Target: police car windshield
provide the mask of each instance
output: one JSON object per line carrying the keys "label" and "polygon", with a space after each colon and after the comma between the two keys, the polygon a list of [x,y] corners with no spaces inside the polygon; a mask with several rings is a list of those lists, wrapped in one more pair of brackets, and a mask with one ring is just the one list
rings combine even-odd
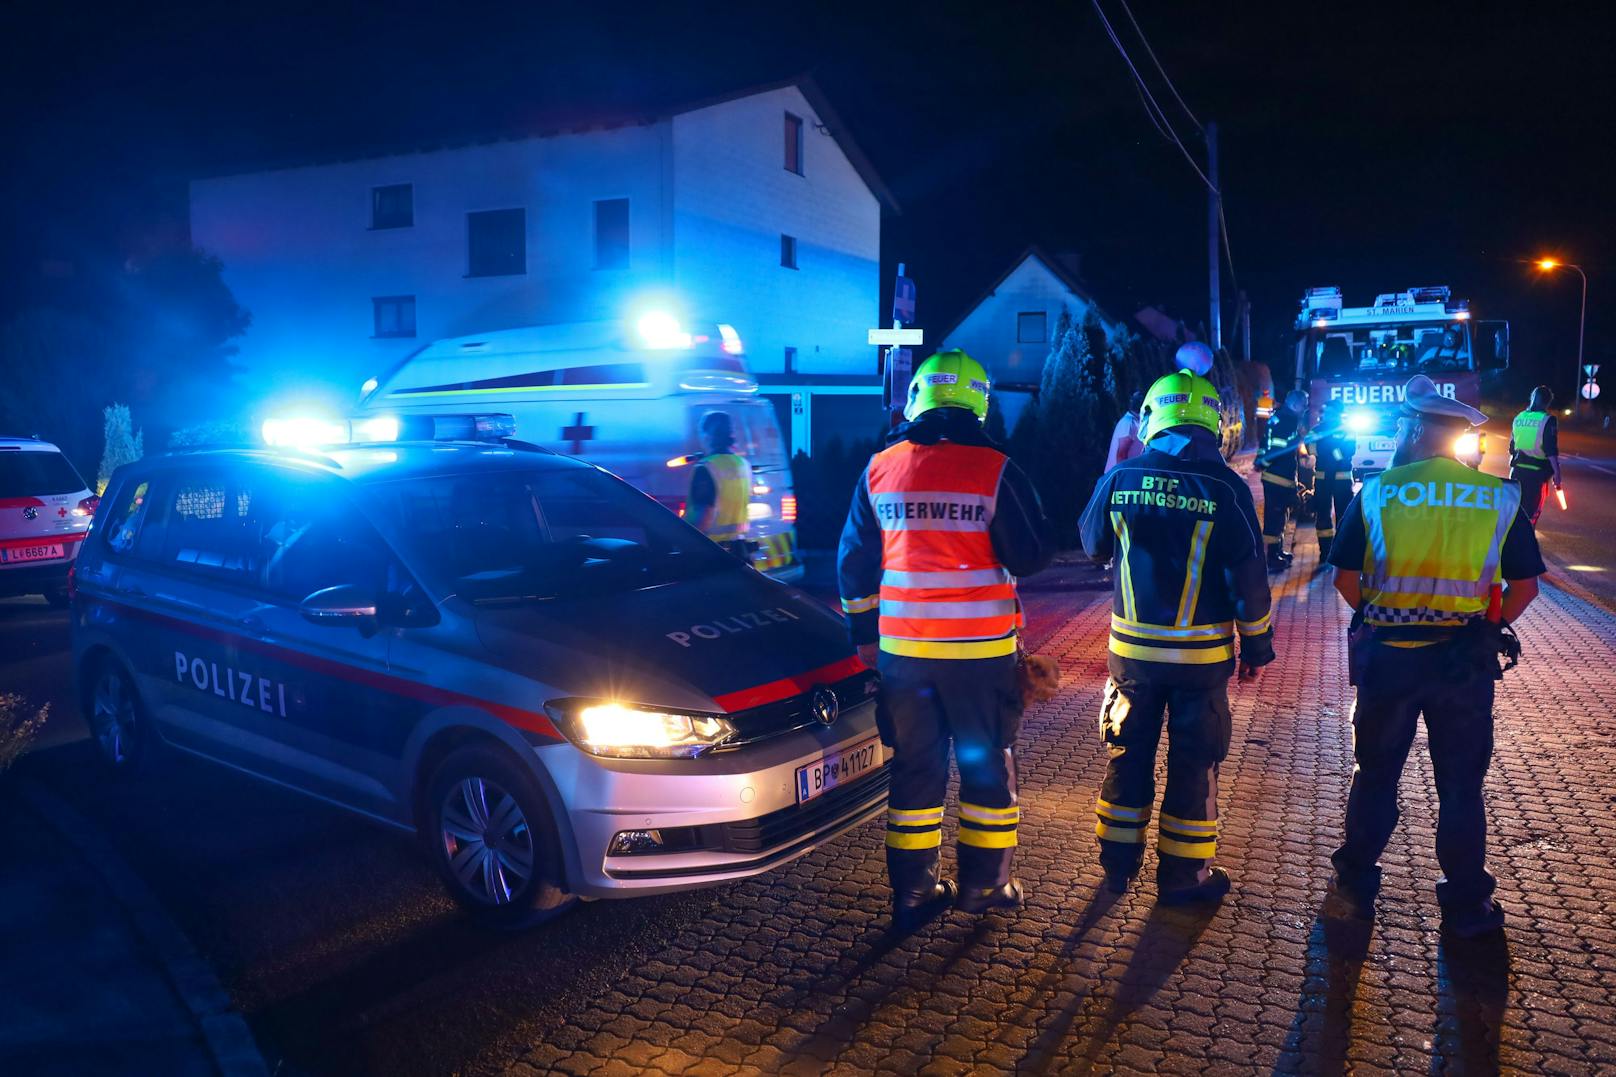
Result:
{"label": "police car windshield", "polygon": [[381,511],[392,516],[402,545],[432,587],[481,604],[598,595],[638,589],[740,568],[740,562],[685,525],[658,504],[614,478],[593,469],[567,468],[532,472],[509,471],[441,475],[379,484],[371,488]]}

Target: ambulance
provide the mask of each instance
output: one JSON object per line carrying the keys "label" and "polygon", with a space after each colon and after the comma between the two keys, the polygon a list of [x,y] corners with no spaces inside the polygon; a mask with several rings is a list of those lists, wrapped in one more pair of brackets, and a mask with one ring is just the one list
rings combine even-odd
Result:
{"label": "ambulance", "polygon": [[[1337,399],[1345,404],[1345,425],[1358,442],[1352,468],[1358,478],[1389,468],[1394,445],[1396,419],[1406,384],[1415,374],[1427,374],[1443,395],[1480,408],[1482,374],[1508,366],[1509,322],[1472,320],[1468,300],[1454,300],[1448,286],[1419,287],[1378,295],[1370,307],[1345,307],[1339,286],[1308,288],[1295,324],[1295,384],[1309,392],[1310,422],[1316,427],[1325,404]],[[1477,468],[1486,451],[1485,433],[1478,431],[1459,436],[1454,452],[1462,462]]]}
{"label": "ambulance", "polygon": [[796,505],[788,454],[771,404],[758,397],[758,384],[747,370],[741,337],[730,324],[685,325],[670,314],[651,312],[632,320],[571,323],[518,328],[434,341],[362,386],[357,420],[398,420],[400,438],[418,436],[432,417],[493,411],[514,417],[517,439],[595,463],[684,516],[692,474],[701,457],[699,422],[711,410],[730,414],[739,452],[749,460],[753,475],[747,539],[754,544],[753,567],[784,581],[799,580],[804,571],[796,550]]}

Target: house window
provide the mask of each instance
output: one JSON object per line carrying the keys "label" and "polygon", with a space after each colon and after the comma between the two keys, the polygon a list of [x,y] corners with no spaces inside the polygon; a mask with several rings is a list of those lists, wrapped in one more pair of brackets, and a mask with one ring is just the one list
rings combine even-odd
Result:
{"label": "house window", "polygon": [[780,238],[780,266],[788,268],[797,269],[797,241],[796,237],[782,234]]}
{"label": "house window", "polygon": [[526,272],[525,241],[525,209],[518,208],[467,213],[468,243],[468,276],[475,277],[522,274]]}
{"label": "house window", "polygon": [[595,269],[625,269],[629,267],[630,245],[629,218],[629,199],[611,199],[594,201],[595,243]]}
{"label": "house window", "polygon": [[784,117],[784,166],[786,170],[799,175],[804,174],[803,161],[803,119],[787,112]]}
{"label": "house window", "polygon": [[1018,314],[1017,331],[1017,343],[1047,343],[1047,312],[1039,311],[1037,312],[1022,312]]}
{"label": "house window", "polygon": [[376,230],[409,227],[413,226],[413,184],[399,184],[371,188],[372,229]]}
{"label": "house window", "polygon": [[787,374],[791,374],[796,373],[797,347],[786,346],[784,350],[783,372]]}
{"label": "house window", "polygon": [[415,314],[416,300],[414,296],[386,296],[373,298],[373,336],[377,338],[411,338],[416,336],[416,318]]}

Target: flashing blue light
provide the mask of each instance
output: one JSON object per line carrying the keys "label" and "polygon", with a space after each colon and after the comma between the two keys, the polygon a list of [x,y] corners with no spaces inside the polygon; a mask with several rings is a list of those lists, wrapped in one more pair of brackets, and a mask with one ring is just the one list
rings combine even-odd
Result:
{"label": "flashing blue light", "polygon": [[1364,409],[1354,409],[1345,415],[1345,426],[1351,432],[1358,434],[1366,434],[1372,432],[1378,425],[1378,418],[1375,412]]}

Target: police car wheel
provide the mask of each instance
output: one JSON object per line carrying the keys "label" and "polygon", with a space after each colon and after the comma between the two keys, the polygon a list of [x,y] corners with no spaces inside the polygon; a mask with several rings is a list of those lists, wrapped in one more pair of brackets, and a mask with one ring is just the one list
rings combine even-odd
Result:
{"label": "police car wheel", "polygon": [[133,772],[146,760],[149,735],[145,713],[130,678],[123,668],[111,659],[105,659],[98,664],[89,682],[87,714],[90,728],[102,764],[117,772]]}
{"label": "police car wheel", "polygon": [[428,835],[440,871],[453,898],[486,924],[503,928],[529,927],[571,910],[578,900],[551,880],[555,870],[554,841],[545,803],[529,778],[497,749],[474,746],[454,751],[437,769],[427,791]]}

